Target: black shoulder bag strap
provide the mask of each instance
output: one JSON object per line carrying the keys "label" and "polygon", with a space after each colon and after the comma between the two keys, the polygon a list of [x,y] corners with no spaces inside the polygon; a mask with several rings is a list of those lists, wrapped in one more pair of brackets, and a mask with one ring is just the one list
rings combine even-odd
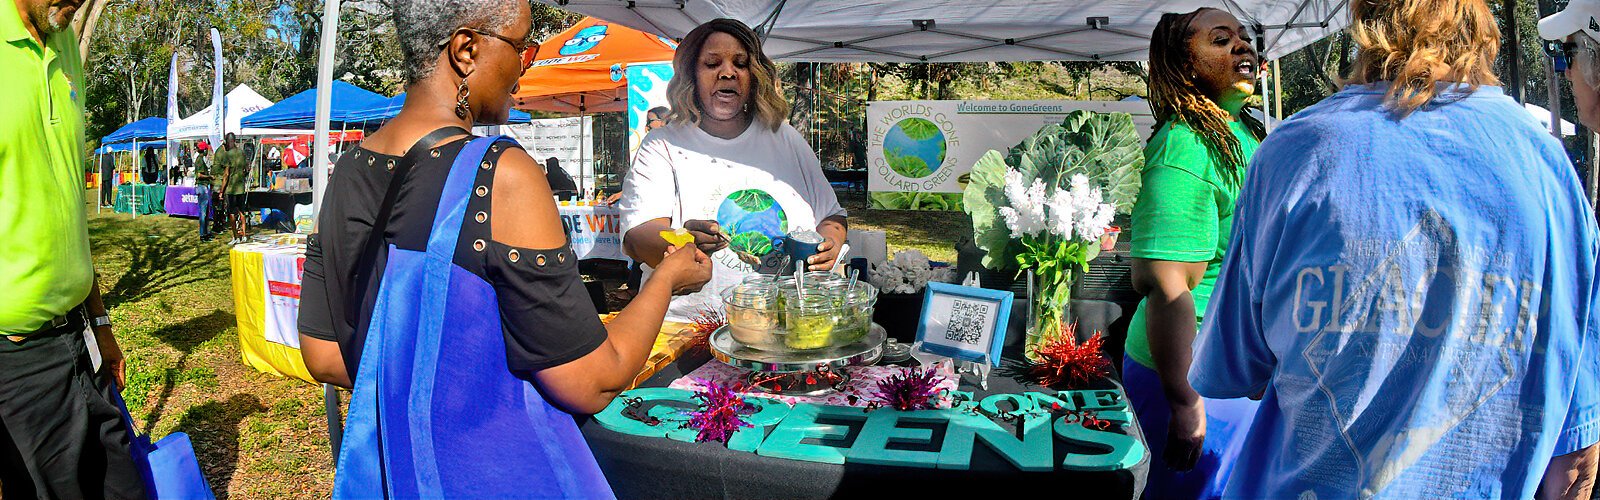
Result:
{"label": "black shoulder bag strap", "polygon": [[446,126],[433,131],[419,139],[397,163],[372,227],[356,263],[355,274],[352,289],[346,297],[346,319],[352,324],[360,325],[359,319],[367,290],[376,264],[375,260],[379,250],[384,246],[386,229],[400,188],[412,167],[427,154],[432,145],[450,137],[461,135],[471,135],[468,131],[458,126]]}

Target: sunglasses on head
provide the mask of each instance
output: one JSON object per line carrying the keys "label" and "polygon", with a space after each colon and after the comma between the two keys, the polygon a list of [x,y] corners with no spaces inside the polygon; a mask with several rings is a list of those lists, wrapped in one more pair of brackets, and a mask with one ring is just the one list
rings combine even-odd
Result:
{"label": "sunglasses on head", "polygon": [[[521,69],[525,71],[530,68],[532,64],[536,59],[539,48],[539,43],[534,40],[517,40],[494,33],[472,28],[464,27],[460,29],[469,31],[478,35],[492,37],[500,40],[510,45],[512,49],[520,54]],[[439,47],[442,48],[449,43],[449,36],[439,43]]]}

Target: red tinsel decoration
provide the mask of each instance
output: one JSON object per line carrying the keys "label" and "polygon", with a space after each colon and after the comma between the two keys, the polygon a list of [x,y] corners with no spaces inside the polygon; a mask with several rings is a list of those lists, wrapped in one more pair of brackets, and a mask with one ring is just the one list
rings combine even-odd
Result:
{"label": "red tinsel decoration", "polygon": [[713,308],[706,308],[693,318],[687,330],[692,336],[686,348],[690,350],[709,347],[709,336],[727,323],[725,314],[722,310]]}
{"label": "red tinsel decoration", "polygon": [[1049,387],[1063,385],[1068,388],[1080,388],[1095,380],[1109,375],[1110,363],[1101,353],[1103,338],[1098,331],[1083,343],[1076,343],[1076,324],[1063,325],[1060,335],[1033,349],[1037,361],[1031,364],[1028,369],[1029,376],[1042,385]]}
{"label": "red tinsel decoration", "polygon": [[930,368],[908,368],[877,383],[876,400],[886,406],[902,411],[933,409],[936,395],[940,392],[936,387],[943,378]]}
{"label": "red tinsel decoration", "polygon": [[699,380],[704,389],[696,391],[694,397],[702,402],[697,410],[687,412],[691,419],[684,424],[684,428],[693,428],[699,430],[696,442],[716,441],[726,443],[737,429],[753,426],[742,418],[754,411],[734,389],[708,380]]}

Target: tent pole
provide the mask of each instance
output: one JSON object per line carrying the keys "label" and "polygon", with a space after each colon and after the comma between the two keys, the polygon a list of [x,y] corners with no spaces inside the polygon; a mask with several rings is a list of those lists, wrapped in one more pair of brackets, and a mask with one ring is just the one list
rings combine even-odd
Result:
{"label": "tent pole", "polygon": [[325,0],[322,19],[321,36],[317,69],[317,86],[313,152],[313,177],[311,181],[313,193],[312,220],[316,220],[323,201],[326,187],[329,167],[327,155],[328,147],[329,121],[331,113],[331,86],[335,46],[340,10],[340,0]]}
{"label": "tent pole", "polygon": [[1283,119],[1283,103],[1281,82],[1282,78],[1280,70],[1281,66],[1279,60],[1272,60],[1272,69],[1271,74],[1273,82],[1273,94],[1279,97],[1274,101],[1275,111],[1275,118],[1280,121]]}
{"label": "tent pole", "polygon": [[139,167],[139,142],[136,137],[133,141],[132,160],[134,166],[135,182],[131,184],[133,186],[130,190],[130,211],[132,214],[132,218],[137,219],[138,211],[138,193],[141,179],[140,176],[142,173]]}
{"label": "tent pole", "polygon": [[589,183],[584,182],[584,146],[584,141],[586,141],[588,131],[584,125],[584,115],[589,114],[589,105],[587,96],[582,95],[578,95],[578,195],[580,200],[589,190]]}

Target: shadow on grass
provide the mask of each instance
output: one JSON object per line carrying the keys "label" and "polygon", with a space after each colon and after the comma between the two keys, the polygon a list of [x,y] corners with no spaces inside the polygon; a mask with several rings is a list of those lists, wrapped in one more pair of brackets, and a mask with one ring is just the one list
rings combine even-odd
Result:
{"label": "shadow on grass", "polygon": [[151,333],[153,337],[165,343],[184,354],[188,354],[201,344],[211,340],[229,328],[235,325],[235,315],[214,309],[211,313],[190,319],[180,323],[166,326]]}
{"label": "shadow on grass", "polygon": [[253,394],[237,394],[224,401],[211,401],[191,407],[182,417],[174,430],[187,433],[193,442],[197,458],[207,480],[219,499],[226,500],[228,496],[228,486],[237,467],[240,451],[240,426],[243,420],[251,415],[265,411],[267,407]]}
{"label": "shadow on grass", "polygon": [[164,409],[176,387],[185,381],[187,373],[186,362],[196,347],[216,337],[234,323],[235,319],[234,315],[217,310],[209,314],[191,319],[181,323],[165,327],[152,333],[153,337],[167,344],[180,352],[180,356],[173,366],[163,370],[161,377],[161,389],[155,400],[147,405],[148,411],[145,422],[155,422],[162,416]]}
{"label": "shadow on grass", "polygon": [[219,244],[199,242],[195,232],[180,230],[174,227],[153,227],[128,219],[97,219],[90,224],[91,240],[97,242],[97,252],[104,252],[110,249],[121,249],[127,253],[126,268],[115,284],[102,294],[108,308],[149,297],[165,290],[210,279],[226,278],[229,266],[214,264],[227,257],[227,247]]}

